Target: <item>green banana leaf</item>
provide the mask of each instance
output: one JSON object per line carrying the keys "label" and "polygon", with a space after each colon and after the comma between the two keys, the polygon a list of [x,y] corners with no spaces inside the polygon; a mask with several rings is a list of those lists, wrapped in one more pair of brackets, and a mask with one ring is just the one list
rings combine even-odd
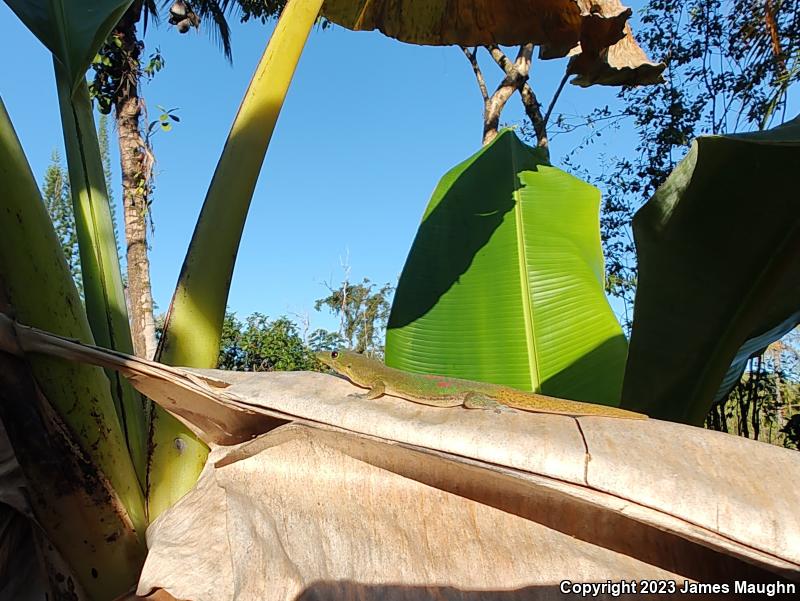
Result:
{"label": "green banana leaf", "polygon": [[446,174],[434,191],[399,281],[388,325],[385,362],[392,367],[423,373],[436,373],[502,384],[560,397],[610,405],[619,404],[627,344],[605,296],[603,286],[604,269],[598,219],[600,193],[596,188],[548,164],[543,151],[525,146],[511,130],[505,130],[490,144]]}
{"label": "green banana leaf", "polygon": [[64,68],[72,89],[83,77],[97,51],[133,0],[5,0],[6,3],[44,45],[49,49]]}
{"label": "green banana leaf", "polygon": [[[164,328],[155,359],[166,364],[208,368],[216,366],[229,290],[240,241],[259,173],[290,84],[307,39],[318,15],[322,0],[291,0],[283,10],[242,102],[217,165],[193,235],[165,321]],[[152,520],[184,495],[196,482],[207,456],[208,448],[182,424],[159,407],[154,410],[151,431],[152,454],[150,458],[149,485],[149,514]]]}
{"label": "green banana leaf", "polygon": [[686,156],[652,198],[634,217],[633,225],[639,269],[631,343],[624,384],[623,406],[655,417],[692,424],[701,424],[714,401],[723,399],[740,378],[748,358],[788,332],[800,322],[800,202],[797,179],[800,168],[800,117],[772,130],[748,134],[699,137]]}
{"label": "green banana leaf", "polygon": [[[113,599],[134,583],[145,553],[144,534],[147,524],[144,499],[115,411],[109,380],[101,369],[32,354],[23,363],[0,352],[0,402],[3,419],[25,473],[39,524],[90,593],[104,591],[91,598]],[[95,342],[57,237],[17,135],[0,98],[0,284],[0,309],[27,323],[88,343]],[[48,410],[47,425],[37,421],[33,405]],[[80,469],[80,478],[71,483],[60,476],[75,474]],[[10,406],[25,401],[26,407]]]}
{"label": "green banana leaf", "polygon": [[[133,349],[120,267],[88,88],[84,76],[90,62],[109,33],[131,1],[41,0],[25,1],[5,0],[12,10],[52,53],[68,163],[77,234],[79,243],[87,313],[95,341],[102,346],[130,353]],[[117,414],[125,431],[127,441],[142,487],[146,487],[146,430],[143,398],[118,374],[109,372]]]}
{"label": "green banana leaf", "polygon": [[[130,354],[134,352],[112,218],[101,161],[88,86],[82,78],[71,94],[61,65],[54,60],[57,87],[69,173],[75,228],[79,245],[86,311],[95,341],[99,345]],[[128,381],[117,373],[110,370],[106,372],[111,383],[117,414],[125,432],[129,449],[142,487],[146,489],[147,467],[147,430],[144,412],[144,400]]]}

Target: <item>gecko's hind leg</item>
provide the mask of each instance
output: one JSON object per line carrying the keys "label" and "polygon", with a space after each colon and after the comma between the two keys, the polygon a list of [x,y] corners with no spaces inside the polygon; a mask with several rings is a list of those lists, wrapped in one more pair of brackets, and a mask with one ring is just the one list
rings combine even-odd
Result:
{"label": "gecko's hind leg", "polygon": [[475,392],[470,392],[465,395],[463,404],[465,408],[472,409],[493,409],[495,413],[502,413],[507,407],[489,396]]}
{"label": "gecko's hind leg", "polygon": [[385,385],[382,381],[378,381],[371,384],[368,391],[364,393],[353,393],[347,396],[355,398],[370,400],[373,400],[378,398],[385,394]]}

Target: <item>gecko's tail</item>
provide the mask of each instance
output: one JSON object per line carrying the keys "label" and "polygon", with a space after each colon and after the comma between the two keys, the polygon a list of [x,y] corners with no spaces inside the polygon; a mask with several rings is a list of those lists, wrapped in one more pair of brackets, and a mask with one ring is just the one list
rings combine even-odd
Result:
{"label": "gecko's tail", "polygon": [[511,407],[527,411],[565,415],[576,417],[587,417],[591,416],[641,420],[648,419],[647,415],[615,407],[564,399],[537,394],[527,393],[518,394],[514,391],[508,390],[500,393],[497,398],[501,403]]}
{"label": "gecko's tail", "polygon": [[627,419],[644,420],[650,418],[645,414],[614,407],[603,405],[558,399],[563,407],[561,410],[552,410],[542,409],[543,412],[563,414],[569,415],[575,417],[606,417],[618,419]]}

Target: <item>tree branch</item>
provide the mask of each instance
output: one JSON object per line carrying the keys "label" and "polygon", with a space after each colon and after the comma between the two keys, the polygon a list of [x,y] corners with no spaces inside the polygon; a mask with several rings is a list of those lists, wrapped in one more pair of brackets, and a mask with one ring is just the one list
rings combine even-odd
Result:
{"label": "tree branch", "polygon": [[496,45],[485,46],[491,56],[500,67],[506,74],[508,76],[512,76],[514,72],[514,66],[502,50]]}
{"label": "tree branch", "polygon": [[569,77],[569,73],[565,73],[549,105],[546,113],[544,117],[544,126],[546,127],[553,110],[558,99]]}
{"label": "tree branch", "polygon": [[529,84],[525,82],[520,89],[520,95],[526,114],[532,123],[537,140],[537,145],[543,148],[547,148],[549,144],[546,123],[541,111],[541,106],[533,90]]}
{"label": "tree branch", "polygon": [[485,103],[486,108],[484,118],[484,135],[483,144],[487,144],[496,137],[499,124],[500,115],[509,98],[527,82],[533,47],[532,43],[521,46],[513,64],[501,49],[496,44],[486,47],[492,57],[506,75],[490,98]]}
{"label": "tree branch", "polygon": [[523,77],[526,81],[530,71],[533,49],[533,44],[527,44],[520,46],[514,65],[519,77]]}
{"label": "tree branch", "polygon": [[488,91],[484,77],[477,61],[477,53],[478,47],[475,47],[471,53],[466,47],[461,46],[461,48],[471,65],[481,92],[484,103],[488,101],[489,97]]}
{"label": "tree branch", "polygon": [[486,103],[486,108],[484,116],[484,131],[483,144],[486,145],[496,137],[498,132],[500,115],[504,106],[517,88],[513,83],[509,83],[506,77],[491,97]]}

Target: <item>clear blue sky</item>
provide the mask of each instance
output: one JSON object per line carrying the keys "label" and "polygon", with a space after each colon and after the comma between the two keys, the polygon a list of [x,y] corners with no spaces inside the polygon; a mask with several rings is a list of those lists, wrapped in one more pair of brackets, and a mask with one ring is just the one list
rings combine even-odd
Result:
{"label": "clear blue sky", "polygon": [[[421,47],[403,44],[376,33],[353,32],[336,27],[314,31],[303,55],[263,167],[244,234],[228,303],[241,317],[256,311],[275,317],[284,314],[308,314],[314,327],[336,327],[334,318],[313,311],[314,300],[325,295],[324,283],[342,281],[341,261],[348,255],[352,278],[396,283],[423,211],[441,174],[480,148],[482,103],[470,66],[457,47]],[[146,32],[147,53],[160,47],[167,67],[142,89],[153,118],[157,117],[156,105],[179,108],[180,123],[170,132],[156,135],[157,179],[153,210],[155,229],[151,251],[153,294],[160,311],[166,311],[210,179],[237,108],[274,25],[243,24],[231,17],[234,64],[230,65],[204,30],[181,35],[165,23]],[[0,7],[0,91],[39,182],[54,148],[64,154],[50,56],[4,4]],[[615,102],[615,90],[606,88],[581,89],[568,85],[557,107],[565,113],[584,114],[596,106]],[[548,102],[563,72],[565,61],[534,61],[531,80],[542,102]],[[601,142],[607,152],[620,152],[634,141],[624,131]],[[577,143],[578,136],[557,138],[553,150],[554,163]],[[519,100],[513,97],[503,116],[505,123],[522,119]],[[499,81],[499,69],[484,57],[483,67],[492,87]],[[116,138],[112,136],[115,198],[120,199]]]}

